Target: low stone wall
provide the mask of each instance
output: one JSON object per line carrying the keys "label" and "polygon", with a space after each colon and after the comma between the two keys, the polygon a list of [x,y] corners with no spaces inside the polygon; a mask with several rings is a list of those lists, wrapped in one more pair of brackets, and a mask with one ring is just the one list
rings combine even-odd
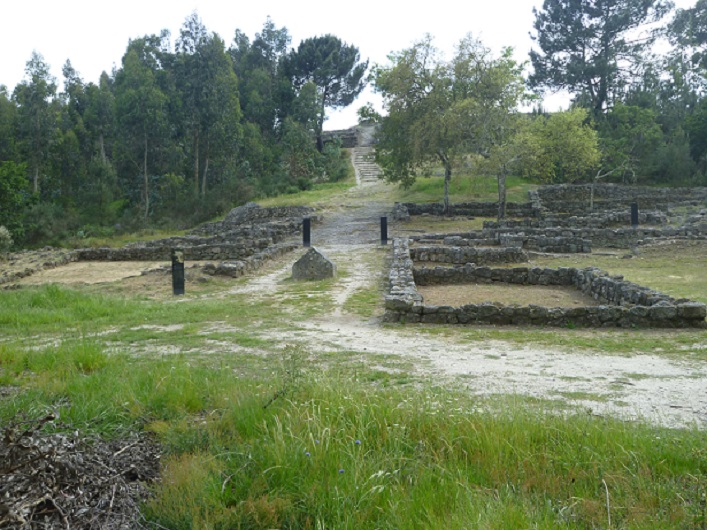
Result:
{"label": "low stone wall", "polygon": [[7,259],[8,270],[3,270],[0,274],[0,285],[14,282],[44,270],[49,270],[78,260],[74,251],[61,249],[55,249],[50,247],[46,247],[39,251],[22,251],[10,254]]}
{"label": "low stone wall", "polygon": [[[485,217],[496,217],[498,214],[498,202],[469,202],[467,203],[458,203],[450,204],[449,215],[454,216]],[[402,215],[404,211],[403,208],[407,209],[408,215],[421,215],[425,214],[439,216],[444,215],[444,205],[441,203],[427,203],[423,204],[413,203],[395,203],[394,212],[398,215]],[[536,217],[538,214],[532,203],[509,203],[506,204],[506,214],[513,217]]]}
{"label": "low stone wall", "polygon": [[203,269],[207,274],[228,276],[235,278],[242,276],[247,273],[255,271],[262,267],[268,261],[293,251],[300,245],[289,243],[271,246],[253,255],[241,260],[229,261],[222,262],[217,265],[208,264]]}
{"label": "low stone wall", "polygon": [[[494,221],[484,221],[483,227],[490,229],[502,229],[521,230],[529,228],[610,228],[631,227],[631,215],[629,210],[621,211],[594,212],[582,216],[566,214],[545,214],[542,219],[505,220],[500,222]],[[664,212],[654,211],[639,212],[638,220],[640,225],[662,226],[668,224],[668,217]]]}
{"label": "low stone wall", "polygon": [[282,219],[299,219],[313,215],[314,208],[302,206],[268,207],[261,207],[255,203],[251,202],[233,209],[228,213],[224,219],[224,224],[239,224],[267,222]]}
{"label": "low stone wall", "polygon": [[[467,265],[453,268],[443,267],[414,269],[407,239],[395,239],[393,243],[393,256],[390,275],[390,291],[385,300],[385,322],[418,323],[520,325],[608,327],[706,328],[707,307],[703,304],[682,299],[675,300],[666,295],[626,281],[620,276],[611,276],[596,268],[581,269],[571,268],[550,269],[522,267],[503,269]],[[525,307],[488,302],[480,304],[470,304],[459,307],[425,305],[416,287],[418,282],[422,285],[502,282],[523,285],[553,285],[574,287],[604,304],[596,307],[564,308],[552,308],[530,305]]]}
{"label": "low stone wall", "polygon": [[[77,259],[81,261],[171,261],[171,251],[175,245],[160,242],[149,246],[139,246],[116,248],[97,248],[81,249],[76,251]],[[252,255],[264,249],[273,244],[272,239],[258,239],[256,240],[246,240],[240,244],[230,244],[226,243],[220,244],[185,246],[176,245],[184,250],[185,260],[196,261],[209,261],[241,259]]]}
{"label": "low stone wall", "polygon": [[[612,184],[596,184],[594,191],[594,210],[607,210],[628,209],[629,205],[636,201],[641,209],[655,209],[664,210],[671,207],[682,206],[698,206],[707,202],[707,188],[660,188],[637,186],[627,186]],[[537,191],[542,208],[552,212],[568,212],[581,213],[589,211],[591,191],[591,184],[573,185],[569,184],[541,186]]]}
{"label": "low stone wall", "polygon": [[635,305],[652,306],[663,302],[674,305],[676,301],[669,296],[624,280],[622,276],[610,276],[605,272],[596,268],[560,268],[556,269],[533,267],[501,268],[480,267],[467,265],[460,267],[414,268],[413,274],[416,285],[442,285],[449,284],[500,283],[522,285],[570,286],[603,304],[619,306],[631,306]]}
{"label": "low stone wall", "polygon": [[[666,227],[664,228],[612,229],[568,228],[523,229],[524,238],[572,238],[580,240],[586,240],[591,247],[620,248],[624,249],[653,240],[668,239],[705,239],[707,232],[702,232],[698,226],[686,226],[675,228]],[[508,233],[508,229],[486,229],[480,235],[493,239],[498,238],[502,235]]]}
{"label": "low stone wall", "polygon": [[520,248],[504,247],[506,248],[488,248],[449,246],[416,246],[410,248],[410,255],[413,261],[418,261],[444,263],[458,264],[475,263],[480,265],[491,264],[520,263],[528,261],[527,253]]}
{"label": "low stone wall", "polygon": [[[591,253],[591,241],[586,239],[553,235],[536,234],[528,236],[523,232],[512,232],[504,233],[499,230],[496,234],[496,238],[487,237],[483,238],[468,238],[458,235],[446,235],[443,240],[443,244],[462,247],[496,246],[522,248],[529,251],[556,253]],[[433,244],[435,239],[424,237],[419,242],[428,241]]]}

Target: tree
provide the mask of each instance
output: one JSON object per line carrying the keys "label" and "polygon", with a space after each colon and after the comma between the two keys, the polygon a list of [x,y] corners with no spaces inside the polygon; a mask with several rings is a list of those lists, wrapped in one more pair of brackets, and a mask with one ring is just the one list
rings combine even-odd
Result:
{"label": "tree", "polygon": [[106,146],[112,144],[115,125],[115,98],[112,88],[112,82],[109,76],[103,71],[100,77],[98,86],[92,83],[87,86],[86,92],[88,101],[85,116],[85,122],[89,132],[93,137],[95,144],[94,149],[97,149],[102,162],[108,164],[108,154],[111,150]]}
{"label": "tree", "polygon": [[656,120],[655,112],[651,109],[619,103],[613,107],[599,124],[600,141],[602,153],[602,165],[601,172],[619,177],[625,182],[635,183],[639,172],[648,173],[649,169],[647,165],[652,158],[653,153],[660,151],[663,140],[663,133]]}
{"label": "tree", "polygon": [[285,118],[289,113],[289,106],[294,97],[294,91],[290,80],[285,77],[283,65],[291,40],[287,27],[277,28],[269,16],[260,33],[256,33],[253,43],[242,31],[237,29],[233,44],[229,50],[239,82],[240,101],[244,119],[257,124],[265,138],[274,139]]}
{"label": "tree", "polygon": [[193,13],[185,22],[178,39],[175,66],[176,85],[181,97],[182,108],[184,115],[184,125],[191,147],[189,153],[193,166],[195,195],[205,196],[207,188],[209,165],[215,155],[222,154],[225,148],[235,149],[234,144],[240,132],[239,123],[241,116],[238,95],[237,79],[232,67],[231,59],[225,50],[224,43],[217,34],[209,34],[197,15]]}
{"label": "tree", "polygon": [[323,148],[322,134],[326,108],[337,109],[350,105],[363,89],[366,83],[364,75],[368,67],[368,61],[360,62],[359,48],[344,43],[337,37],[330,34],[311,38],[302,41],[296,51],[291,52],[287,62],[287,70],[295,88],[299,90],[308,82],[312,82],[317,87],[320,105],[316,127],[317,148],[321,152]]}
{"label": "tree", "polygon": [[0,162],[12,160],[17,156],[14,127],[15,127],[15,119],[17,109],[15,104],[10,97],[7,89],[4,85],[0,85]]}
{"label": "tree", "polygon": [[116,112],[120,129],[120,144],[122,156],[132,170],[142,173],[142,199],[144,220],[148,219],[150,213],[151,201],[150,177],[158,172],[155,162],[157,153],[164,141],[167,133],[167,117],[165,111],[168,99],[157,83],[156,70],[159,66],[158,51],[154,45],[155,38],[132,40],[122,61],[122,69],[116,73]]}
{"label": "tree", "polygon": [[56,95],[56,86],[55,79],[49,74],[49,66],[44,60],[41,54],[33,52],[25,70],[27,78],[16,87],[14,93],[14,99],[18,106],[17,113],[18,133],[20,149],[28,163],[32,176],[32,188],[34,193],[40,193],[40,176],[45,167],[49,157],[50,146],[53,138],[56,118],[53,107],[53,101]]}
{"label": "tree", "polygon": [[10,161],[0,162],[0,226],[6,226],[12,233],[16,240],[23,235],[21,221],[24,209],[27,204],[28,194],[28,183],[25,176],[26,168],[21,164],[17,164]]}
{"label": "tree", "polygon": [[405,50],[390,57],[392,65],[375,68],[375,87],[382,94],[387,115],[382,118],[376,156],[387,180],[409,187],[423,168],[436,161],[444,167],[444,198],[445,212],[449,207],[449,186],[454,166],[471,153],[487,157],[492,146],[502,141],[506,134],[508,116],[514,112],[525,92],[520,66],[511,57],[511,49],[505,49],[500,58],[493,58],[490,51],[469,35],[460,41],[453,60],[444,61],[429,36]]}
{"label": "tree", "polygon": [[669,0],[544,0],[542,10],[533,9],[535,17],[533,38],[540,48],[529,51],[534,72],[529,79],[531,86],[538,88],[563,89],[573,92],[577,101],[584,101],[596,116],[604,113],[624,87],[632,82],[655,36],[648,29],[648,25],[661,20],[672,6]]}
{"label": "tree", "polygon": [[571,183],[588,176],[599,163],[601,155],[597,132],[587,123],[588,113],[585,109],[576,108],[567,111],[554,113],[548,116],[541,115],[534,118],[520,136],[518,140],[524,147],[525,156],[521,166],[524,174],[529,177],[547,183]]}

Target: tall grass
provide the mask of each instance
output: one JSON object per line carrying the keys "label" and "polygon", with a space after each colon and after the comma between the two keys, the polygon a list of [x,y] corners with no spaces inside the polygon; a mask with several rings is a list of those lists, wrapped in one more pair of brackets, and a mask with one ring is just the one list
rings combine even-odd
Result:
{"label": "tall grass", "polygon": [[[691,527],[705,520],[701,498],[707,485],[707,453],[701,433],[676,433],[580,415],[566,416],[541,414],[516,404],[489,408],[457,393],[426,387],[420,393],[387,389],[375,392],[354,381],[321,376],[307,381],[295,393],[266,409],[256,396],[243,395],[198,428],[200,437],[180,435],[171,444],[174,454],[165,465],[165,478],[148,510],[161,525],[177,528],[606,528],[610,516],[613,527],[656,528]],[[198,477],[187,470],[200,468]]]}

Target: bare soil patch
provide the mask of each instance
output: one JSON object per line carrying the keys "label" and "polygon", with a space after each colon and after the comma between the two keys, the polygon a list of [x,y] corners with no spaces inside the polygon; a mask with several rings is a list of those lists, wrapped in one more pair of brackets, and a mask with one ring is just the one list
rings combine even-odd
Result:
{"label": "bare soil patch", "polygon": [[76,262],[52,269],[40,271],[18,282],[27,285],[34,285],[50,283],[75,284],[91,284],[117,281],[127,278],[141,275],[145,272],[167,267],[168,263],[162,262],[144,261],[136,261],[132,262]]}
{"label": "bare soil patch", "polygon": [[498,283],[486,284],[445,285],[431,286],[418,286],[418,291],[424,298],[425,303],[431,305],[459,307],[468,304],[480,304],[486,302],[498,302],[506,305],[517,304],[523,306],[532,304],[547,307],[582,307],[599,305],[594,299],[570,287],[546,286],[527,286]]}

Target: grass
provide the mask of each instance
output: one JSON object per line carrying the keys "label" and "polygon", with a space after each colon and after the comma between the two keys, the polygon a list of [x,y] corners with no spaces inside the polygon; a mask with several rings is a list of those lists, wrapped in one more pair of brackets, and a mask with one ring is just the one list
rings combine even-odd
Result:
{"label": "grass", "polygon": [[[399,361],[361,352],[313,351],[258,334],[287,327],[277,322],[287,310],[307,317],[311,308],[327,309],[334,285],[331,281],[296,283],[285,280],[277,288],[299,300],[292,306],[236,295],[228,301],[194,299],[173,303],[83,293],[54,286],[1,292],[0,385],[20,387],[21,391],[0,402],[0,422],[56,409],[67,425],[111,437],[137,428],[154,432],[165,448],[162,480],[144,509],[149,521],[170,528],[606,528],[610,515],[613,528],[700,528],[705,520],[704,494],[707,489],[707,438],[702,431],[664,429],[596,417],[569,407],[508,397],[478,398],[411,374]],[[483,341],[488,339],[565,344],[573,349],[592,348],[606,352],[629,352],[701,340],[697,332],[659,334],[624,331],[595,333],[573,331],[420,328],[417,332],[456,334],[455,340]],[[371,310],[377,285],[353,295],[349,310]],[[185,353],[135,356],[147,342],[153,352],[170,345]],[[602,396],[569,391],[565,399],[598,401]],[[226,347],[214,350],[209,341],[224,342]],[[377,252],[370,263],[383,259]]]}
{"label": "grass", "polygon": [[[449,190],[450,202],[493,201],[498,201],[498,190],[496,177],[482,176],[454,175],[451,181]],[[444,179],[440,176],[429,176],[427,177],[418,177],[411,187],[407,190],[400,189],[395,200],[401,202],[441,202],[443,195]],[[507,202],[528,202],[528,191],[538,187],[514,175],[507,178]]]}
{"label": "grass", "polygon": [[675,242],[668,246],[639,247],[637,256],[630,259],[622,259],[627,252],[611,248],[612,255],[583,254],[567,255],[560,257],[545,256],[533,258],[532,264],[537,266],[560,267],[564,266],[577,267],[596,266],[614,275],[622,275],[629,281],[664,293],[676,298],[687,298],[707,304],[707,276],[704,272],[704,265],[707,261],[707,243],[685,241]]}
{"label": "grass", "polygon": [[610,517],[614,528],[699,528],[705,517],[703,498],[707,484],[707,455],[704,432],[673,431],[594,417],[582,412],[547,413],[531,404],[511,399],[483,400],[424,381],[412,388],[381,370],[363,370],[357,376],[311,366],[303,349],[286,347],[257,377],[237,377],[238,356],[224,356],[217,362],[196,361],[187,355],[163,359],[136,359],[124,354],[105,354],[97,341],[83,338],[40,351],[0,349],[0,368],[19,377],[26,391],[0,403],[0,419],[54,408],[69,425],[110,435],[141,427],[154,433],[165,447],[163,478],[144,509],[149,520],[166,528],[606,528]]}

